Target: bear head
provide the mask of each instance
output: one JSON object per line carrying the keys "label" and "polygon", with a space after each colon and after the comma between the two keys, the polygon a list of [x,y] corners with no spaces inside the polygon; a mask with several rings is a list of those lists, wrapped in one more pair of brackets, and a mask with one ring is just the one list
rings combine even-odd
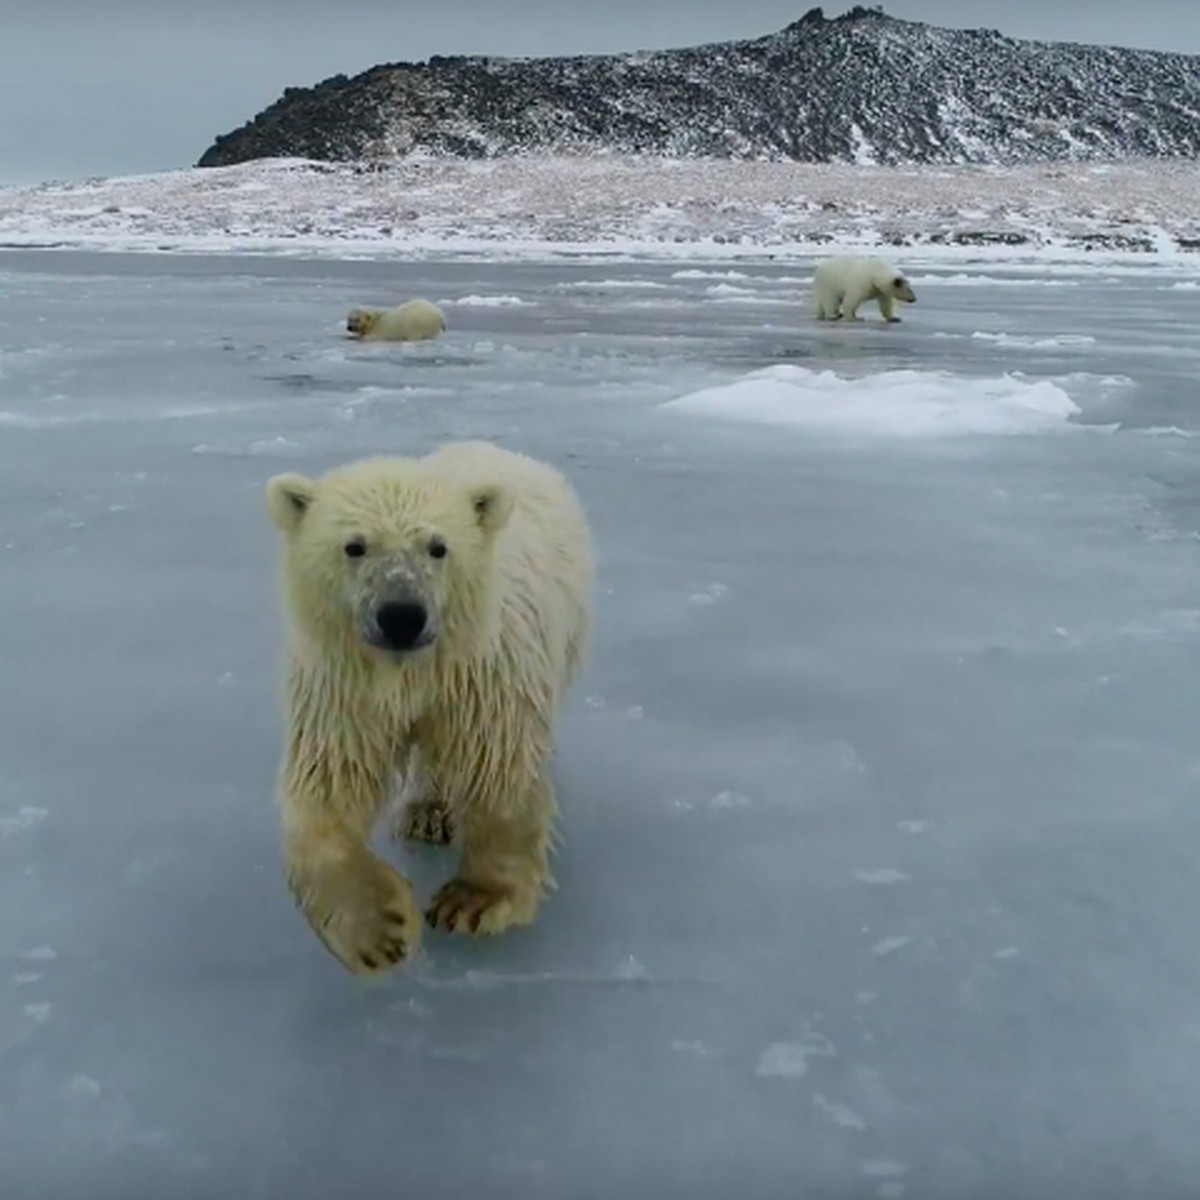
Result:
{"label": "bear head", "polygon": [[346,324],[346,331],[353,336],[361,338],[367,336],[377,325],[381,315],[378,309],[354,308],[348,314]]}
{"label": "bear head", "polygon": [[340,467],[314,480],[292,472],[275,476],[266,485],[267,510],[284,539],[284,581],[294,622],[320,646],[338,650],[354,648],[372,656],[401,661],[414,659],[436,646],[466,651],[491,627],[496,536],[513,512],[514,494],[504,485],[484,479],[472,484],[445,481],[419,459],[371,458]]}
{"label": "bear head", "polygon": [[909,283],[903,275],[897,274],[890,279],[888,290],[895,299],[909,303],[916,303],[916,297]]}

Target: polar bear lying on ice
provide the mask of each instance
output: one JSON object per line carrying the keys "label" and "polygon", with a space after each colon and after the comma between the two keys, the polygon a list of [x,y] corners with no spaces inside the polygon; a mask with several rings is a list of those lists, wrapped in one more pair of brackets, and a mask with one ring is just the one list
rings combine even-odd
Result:
{"label": "polar bear lying on ice", "polygon": [[351,336],[364,340],[407,341],[432,339],[446,329],[445,317],[438,305],[423,299],[414,299],[389,309],[353,308],[347,316],[346,329]]}

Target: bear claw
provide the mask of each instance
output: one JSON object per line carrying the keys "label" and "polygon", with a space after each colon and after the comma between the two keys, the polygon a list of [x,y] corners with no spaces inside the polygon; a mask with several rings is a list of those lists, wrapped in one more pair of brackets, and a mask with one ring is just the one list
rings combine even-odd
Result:
{"label": "bear claw", "polygon": [[514,923],[514,907],[509,890],[474,883],[464,880],[452,880],[439,890],[425,914],[427,923],[434,928],[441,928],[448,932],[484,936],[500,933]]}

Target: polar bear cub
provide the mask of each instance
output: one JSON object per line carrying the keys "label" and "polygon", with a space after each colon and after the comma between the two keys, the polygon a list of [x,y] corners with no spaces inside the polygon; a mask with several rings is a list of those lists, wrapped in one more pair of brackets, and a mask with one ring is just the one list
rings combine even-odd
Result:
{"label": "polar bear cub", "polygon": [[347,316],[346,329],[349,334],[362,340],[408,341],[434,339],[447,328],[444,314],[438,306],[424,299],[414,299],[389,309],[355,307]]}
{"label": "polar bear cub", "polygon": [[489,935],[532,922],[552,882],[548,859],[558,809],[550,772],[558,710],[583,661],[591,625],[592,552],[586,516],[569,482],[550,465],[485,442],[452,442],[421,458],[379,457],[352,462],[313,479],[287,472],[267,483],[267,507],[283,538],[282,577],[288,628],[287,734],[279,779],[285,874],[292,893],[320,940],[352,972],[373,975],[415,955],[422,925],[409,882],[370,848],[372,829],[384,812],[393,774],[419,766],[419,793],[410,799],[397,832],[411,839],[460,845],[458,869],[425,909],[427,923],[457,934]]}
{"label": "polar bear cub", "polygon": [[901,319],[895,315],[895,302],[916,303],[916,297],[910,285],[903,275],[879,257],[842,256],[825,259],[818,264],[813,279],[813,298],[816,319],[856,321],[859,305],[870,300],[876,300],[883,318],[889,322],[897,322]]}

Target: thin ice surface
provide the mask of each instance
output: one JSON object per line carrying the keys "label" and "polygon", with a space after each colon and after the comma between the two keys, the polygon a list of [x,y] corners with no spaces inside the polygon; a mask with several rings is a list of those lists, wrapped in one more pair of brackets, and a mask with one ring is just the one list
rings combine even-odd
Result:
{"label": "thin ice surface", "polygon": [[[1195,711],[1200,622],[1197,594],[1197,292],[1154,270],[1050,275],[978,265],[925,270],[901,326],[816,327],[795,264],[712,265],[394,265],[30,254],[0,258],[0,762],[0,1152],[6,1196],[332,1197],[337,1195],[942,1197],[1180,1195],[1199,1170],[1200,956],[1192,930],[1200,836]],[[482,436],[550,458],[570,472],[591,512],[599,548],[599,618],[592,665],[565,714],[557,769],[566,821],[556,892],[535,928],[479,944],[430,935],[422,962],[370,988],[341,972],[291,908],[280,878],[271,790],[279,745],[275,544],[261,501],[265,478],[382,450],[418,452],[456,436]],[[416,293],[450,301],[451,332],[429,347],[358,347],[339,336],[345,308]],[[895,406],[946,404],[948,371],[972,415],[1036,388],[1026,428],[1012,415],[899,437]],[[446,853],[399,851],[425,897],[452,866]],[[779,366],[804,420],[778,398],[756,409],[755,373]],[[851,397],[851,418],[811,419]]]}

